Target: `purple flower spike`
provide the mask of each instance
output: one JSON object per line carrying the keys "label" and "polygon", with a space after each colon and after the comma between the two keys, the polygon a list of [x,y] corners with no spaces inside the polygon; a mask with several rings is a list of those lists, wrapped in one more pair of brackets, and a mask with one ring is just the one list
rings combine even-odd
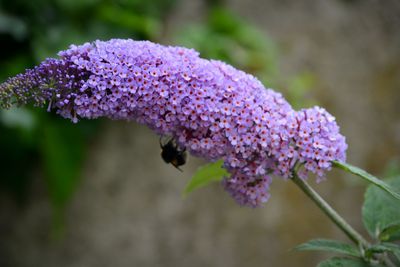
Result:
{"label": "purple flower spike", "polygon": [[319,180],[323,179],[326,171],[331,169],[331,162],[334,160],[345,161],[347,145],[345,141],[345,137],[339,133],[339,128],[335,122],[335,118],[324,109],[319,107],[315,107],[308,109],[300,110],[297,114],[297,119],[299,123],[299,133],[295,139],[299,156],[299,162],[304,164],[305,172],[309,171],[317,174]]}
{"label": "purple flower spike", "polygon": [[239,172],[235,172],[237,173],[233,173],[231,177],[223,180],[223,186],[234,199],[241,205],[252,207],[257,207],[268,200],[270,195],[268,191],[271,180],[271,177],[267,175],[262,176],[249,178],[248,176],[244,175]]}
{"label": "purple flower spike", "polygon": [[301,172],[304,178],[308,171],[314,173],[322,179],[326,170],[330,169],[332,160],[345,160],[346,143],[333,117],[320,107],[295,112],[280,94],[264,87],[256,78],[220,61],[202,59],[196,51],[180,47],[168,47],[145,41],[114,39],[109,41],[97,41],[79,46],[72,46],[67,50],[59,53],[60,59],[48,59],[35,68],[8,80],[0,86],[0,107],[8,107],[13,104],[33,103],[37,105],[48,103],[48,110],[52,109],[62,116],[75,122],[83,118],[92,119],[100,117],[115,119],[132,120],[148,126],[160,135],[169,135],[176,139],[179,146],[186,149],[192,154],[212,161],[222,158],[226,169],[233,175],[224,179],[223,185],[239,204],[256,207],[267,201],[269,196],[268,190],[271,180],[270,173],[290,179],[295,164],[305,165]]}

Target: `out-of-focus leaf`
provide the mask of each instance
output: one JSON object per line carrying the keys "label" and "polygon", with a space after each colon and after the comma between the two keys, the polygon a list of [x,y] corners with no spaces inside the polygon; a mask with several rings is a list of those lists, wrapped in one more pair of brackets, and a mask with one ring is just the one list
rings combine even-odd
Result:
{"label": "out-of-focus leaf", "polygon": [[31,169],[37,162],[37,156],[35,139],[34,137],[35,131],[26,131],[20,128],[12,127],[5,127],[0,124],[0,146],[1,150],[0,157],[0,165],[1,169],[0,182],[0,192],[3,193],[7,192],[14,197],[18,204],[22,204],[25,202],[29,186],[32,180],[30,175]]}
{"label": "out-of-focus leaf", "polygon": [[385,191],[397,199],[400,200],[399,186],[394,187],[389,184],[388,184],[374,176],[368,173],[364,170],[350,164],[342,162],[337,161],[333,161],[334,166],[339,168],[356,175],[368,181],[369,182]]}
{"label": "out-of-focus leaf", "polygon": [[62,209],[74,192],[79,181],[83,160],[84,138],[81,132],[76,129],[77,126],[65,120],[59,120],[46,123],[42,126],[43,130],[42,143],[42,151],[47,183],[50,197],[55,207]]}
{"label": "out-of-focus leaf", "polygon": [[[379,188],[373,185],[370,185],[367,190],[365,194],[365,201],[362,210],[363,222],[367,230],[372,237],[377,238],[387,229],[392,226],[400,223],[400,200],[394,198]],[[386,180],[387,184],[396,189],[400,189],[400,176]],[[385,235],[383,237],[388,240],[392,238]],[[397,235],[397,232],[392,233]]]}
{"label": "out-of-focus leaf", "polygon": [[154,18],[147,16],[143,14],[138,14],[131,11],[133,10],[127,10],[121,7],[113,5],[103,5],[98,11],[98,16],[102,19],[119,27],[124,27],[143,35],[147,38],[152,39],[159,35],[160,31],[160,25],[158,21]]}
{"label": "out-of-focus leaf", "polygon": [[116,0],[112,2],[112,3],[126,10],[130,10],[133,13],[145,15],[148,17],[158,18],[159,19],[169,15],[169,13],[172,9],[180,1],[176,0],[154,0],[150,1],[136,0]]}
{"label": "out-of-focus leaf", "polygon": [[379,240],[384,241],[393,241],[400,240],[400,222],[389,226],[383,229],[382,230],[379,235]]}
{"label": "out-of-focus leaf", "polygon": [[[7,60],[7,61],[0,62],[0,67],[2,71],[0,73],[0,82],[6,81],[5,80],[9,77],[15,75],[24,71],[27,67],[28,66],[32,64],[28,56],[28,55],[23,52],[21,52]],[[9,47],[14,45],[15,44],[11,43],[7,45],[9,46]]]}
{"label": "out-of-focus leaf", "polygon": [[10,127],[18,127],[28,131],[31,131],[35,126],[36,121],[35,120],[34,116],[32,114],[28,109],[22,107],[20,108],[12,108],[8,110],[0,110],[0,120],[5,126]]}
{"label": "out-of-focus leaf", "polygon": [[102,2],[102,0],[81,0],[77,1],[63,0],[56,0],[56,2],[61,9],[75,12],[89,8],[94,8],[94,7]]}
{"label": "out-of-focus leaf", "polygon": [[238,68],[256,75],[263,80],[267,80],[270,87],[274,79],[270,79],[278,73],[277,68],[276,49],[272,42],[260,31],[244,22],[237,16],[225,9],[221,8],[211,8],[207,24],[200,25],[193,25],[189,26],[177,36],[178,44],[194,48],[199,51],[202,57],[219,59],[231,64]]}
{"label": "out-of-focus leaf", "polygon": [[0,9],[0,33],[10,33],[15,39],[20,40],[24,39],[27,35],[27,27],[23,20],[17,17],[9,15],[9,14],[2,13]]}
{"label": "out-of-focus leaf", "polygon": [[308,94],[315,83],[315,77],[312,73],[308,72],[303,73],[299,74],[288,81],[287,89],[288,93],[287,95],[288,100],[292,105],[295,109],[306,108],[306,107],[314,105],[315,103],[312,98],[304,97]]}
{"label": "out-of-focus leaf", "polygon": [[319,239],[315,239],[299,245],[294,248],[296,250],[303,251],[307,250],[316,251],[324,251],[338,253],[356,257],[360,257],[360,254],[358,250],[354,247],[348,244],[340,242],[335,240]]}
{"label": "out-of-focus leaf", "polygon": [[385,267],[382,265],[371,265],[359,259],[355,259],[343,258],[336,257],[329,259],[318,264],[318,267]]}
{"label": "out-of-focus leaf", "polygon": [[218,32],[222,34],[230,35],[234,35],[237,30],[239,25],[243,24],[237,16],[235,16],[230,12],[227,9],[218,7],[215,7],[210,10],[210,15],[209,20],[208,22],[211,28]]}
{"label": "out-of-focus leaf", "polygon": [[222,177],[229,175],[229,173],[223,168],[222,167],[222,160],[220,160],[213,163],[210,163],[200,167],[195,173],[188,184],[187,185],[183,192],[184,196],[190,193],[196,189],[203,187],[212,182],[220,181],[224,178]]}
{"label": "out-of-focus leaf", "polygon": [[31,40],[32,52],[36,61],[39,62],[48,57],[54,58],[60,50],[66,49],[72,44],[81,44],[89,40],[90,36],[85,36],[85,33],[81,33],[78,29],[71,27],[68,25],[51,25],[37,33],[35,35]]}

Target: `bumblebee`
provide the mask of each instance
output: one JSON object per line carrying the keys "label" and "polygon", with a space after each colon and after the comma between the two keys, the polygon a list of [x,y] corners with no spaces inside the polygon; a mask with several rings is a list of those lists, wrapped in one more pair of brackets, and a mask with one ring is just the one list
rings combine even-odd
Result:
{"label": "bumblebee", "polygon": [[161,156],[164,161],[168,164],[170,163],[176,168],[182,172],[182,170],[178,167],[184,165],[186,162],[187,155],[186,148],[182,150],[180,150],[176,143],[176,141],[172,138],[165,144],[162,143],[161,136],[160,139],[160,146],[162,150],[161,152]]}

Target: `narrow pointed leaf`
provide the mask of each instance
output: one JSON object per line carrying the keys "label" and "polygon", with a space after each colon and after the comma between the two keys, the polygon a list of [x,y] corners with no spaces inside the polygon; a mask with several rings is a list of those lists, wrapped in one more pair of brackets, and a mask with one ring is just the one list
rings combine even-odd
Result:
{"label": "narrow pointed leaf", "polygon": [[213,163],[211,163],[207,164],[201,167],[197,170],[184,190],[183,195],[185,196],[195,190],[208,184],[212,182],[220,181],[224,178],[222,177],[229,175],[229,174],[226,170],[222,168],[222,164],[223,162],[224,161],[220,160]]}
{"label": "narrow pointed leaf", "polygon": [[374,176],[359,168],[350,164],[337,161],[333,161],[334,166],[339,168],[356,175],[362,178],[375,185],[383,190],[387,192],[394,197],[400,200],[400,193],[397,191],[392,187],[383,181]]}
{"label": "narrow pointed leaf", "polygon": [[303,251],[307,250],[318,251],[324,251],[337,253],[356,257],[359,257],[360,255],[359,251],[354,247],[348,244],[340,242],[335,240],[319,239],[314,239],[300,245],[294,248],[296,250]]}

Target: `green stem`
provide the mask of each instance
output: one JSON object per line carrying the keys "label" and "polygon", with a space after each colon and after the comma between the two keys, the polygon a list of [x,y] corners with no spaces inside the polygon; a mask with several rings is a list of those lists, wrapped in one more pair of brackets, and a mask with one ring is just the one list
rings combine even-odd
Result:
{"label": "green stem", "polygon": [[371,245],[365,239],[340,216],[322,197],[305,181],[298,177],[297,173],[295,171],[291,180],[320,208],[348,237],[357,245],[364,248],[367,248]]}

